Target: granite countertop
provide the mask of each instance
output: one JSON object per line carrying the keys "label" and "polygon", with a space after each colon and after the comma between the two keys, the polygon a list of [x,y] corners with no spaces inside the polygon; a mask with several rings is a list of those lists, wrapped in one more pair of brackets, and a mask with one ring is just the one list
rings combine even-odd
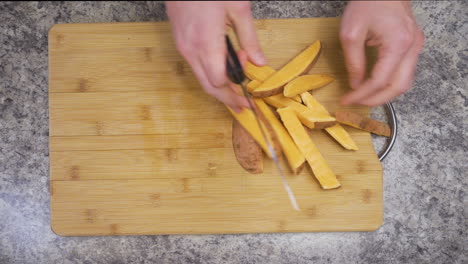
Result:
{"label": "granite countertop", "polygon": [[[48,51],[47,42],[48,30],[56,23],[162,21],[167,19],[162,2],[0,2],[0,256],[0,263],[421,263],[467,263],[467,239],[468,221],[466,196],[468,181],[467,151],[468,147],[468,40],[468,3],[461,1],[438,2],[426,1],[413,3],[415,15],[426,36],[426,44],[419,61],[414,88],[394,102],[399,117],[400,127],[397,143],[384,162],[384,225],[375,232],[260,234],[230,235],[67,237],[60,237],[51,232],[48,185],[49,175],[48,136]],[[255,18],[330,17],[341,15],[345,2],[257,2],[252,5]]]}

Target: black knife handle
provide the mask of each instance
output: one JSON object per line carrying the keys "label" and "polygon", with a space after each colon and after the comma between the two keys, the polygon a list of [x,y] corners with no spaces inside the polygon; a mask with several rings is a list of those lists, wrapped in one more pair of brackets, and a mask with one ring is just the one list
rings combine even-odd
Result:
{"label": "black knife handle", "polygon": [[245,79],[245,75],[243,71],[242,67],[236,52],[228,35],[226,35],[227,55],[227,64],[226,62],[227,70],[227,74],[229,79],[233,82],[237,84],[241,84]]}

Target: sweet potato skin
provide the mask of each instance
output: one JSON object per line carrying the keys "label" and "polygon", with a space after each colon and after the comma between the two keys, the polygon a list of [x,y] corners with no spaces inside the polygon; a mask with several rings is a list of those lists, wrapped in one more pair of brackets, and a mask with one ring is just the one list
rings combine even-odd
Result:
{"label": "sweet potato skin", "polygon": [[328,128],[334,126],[336,123],[336,121],[329,121],[327,122],[316,122],[315,121],[314,126],[315,124],[314,129],[317,130]]}
{"label": "sweet potato skin", "polygon": [[335,114],[336,120],[340,123],[356,128],[372,133],[383,136],[390,137],[391,135],[391,130],[388,124],[370,118],[353,112],[347,111],[336,111]]}
{"label": "sweet potato skin", "polygon": [[258,174],[263,172],[263,154],[262,149],[256,142],[253,138],[243,127],[236,119],[233,119],[232,126],[232,137],[233,147],[234,153],[239,164],[248,172],[252,174]]}
{"label": "sweet potato skin", "polygon": [[279,94],[283,93],[284,86],[282,86],[274,89],[262,91],[255,91],[255,89],[252,93],[253,96],[259,98],[263,98]]}

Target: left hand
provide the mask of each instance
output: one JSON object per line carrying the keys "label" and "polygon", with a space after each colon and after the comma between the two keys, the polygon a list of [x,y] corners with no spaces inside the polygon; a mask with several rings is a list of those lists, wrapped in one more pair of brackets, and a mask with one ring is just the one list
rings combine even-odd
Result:
{"label": "left hand", "polygon": [[166,7],[177,49],[190,65],[195,75],[206,92],[225,104],[238,113],[249,106],[247,99],[241,93],[238,86],[229,81],[226,72],[226,48],[225,35],[228,27],[232,26],[235,30],[241,49],[238,55],[241,63],[249,60],[258,66],[263,66],[266,62],[257,38],[249,1],[194,1],[190,2],[182,1],[166,1]]}
{"label": "left hand", "polygon": [[[396,2],[386,1],[353,1],[348,3],[342,18],[340,33],[340,37],[343,49],[351,87],[354,91],[347,94],[342,100],[342,104],[351,104],[355,103],[370,106],[375,106],[383,104],[410,89],[413,81],[418,56],[423,46],[424,36],[416,23],[412,13],[409,1],[400,1]],[[365,81],[366,64],[365,45],[378,47],[378,58],[369,78]]]}

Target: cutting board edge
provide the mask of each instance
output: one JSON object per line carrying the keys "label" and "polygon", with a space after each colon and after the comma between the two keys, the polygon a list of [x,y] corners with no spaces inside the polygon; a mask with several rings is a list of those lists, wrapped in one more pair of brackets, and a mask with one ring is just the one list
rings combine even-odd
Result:
{"label": "cutting board edge", "polygon": [[[170,23],[169,20],[163,20],[161,21],[151,21],[129,22],[100,22],[78,23],[58,23],[54,24],[49,28],[48,32],[48,36],[63,27],[75,27],[87,25],[99,25],[103,26],[112,25],[127,25],[136,26],[141,25],[162,24],[166,24]],[[317,19],[334,20],[341,21],[341,16],[337,16],[333,17],[317,17],[309,18],[311,17],[303,18],[267,18],[255,19],[252,21],[273,21],[277,22],[286,21],[298,20],[305,21],[310,20],[308,21],[313,21]]]}
{"label": "cutting board edge", "polygon": [[372,225],[368,225],[369,228],[351,228],[347,229],[345,228],[339,229],[329,228],[321,228],[305,230],[298,230],[284,231],[280,232],[276,230],[266,231],[261,232],[249,231],[215,232],[148,232],[143,232],[139,233],[135,232],[123,233],[118,233],[100,232],[94,233],[82,234],[75,232],[70,232],[58,230],[56,229],[51,221],[50,227],[52,232],[58,236],[65,237],[75,237],[98,236],[128,236],[151,235],[155,235],[159,236],[168,235],[195,235],[199,236],[206,235],[228,235],[251,234],[274,234],[303,233],[310,233],[351,232],[374,232],[378,230],[384,225],[383,218],[378,220]]}

